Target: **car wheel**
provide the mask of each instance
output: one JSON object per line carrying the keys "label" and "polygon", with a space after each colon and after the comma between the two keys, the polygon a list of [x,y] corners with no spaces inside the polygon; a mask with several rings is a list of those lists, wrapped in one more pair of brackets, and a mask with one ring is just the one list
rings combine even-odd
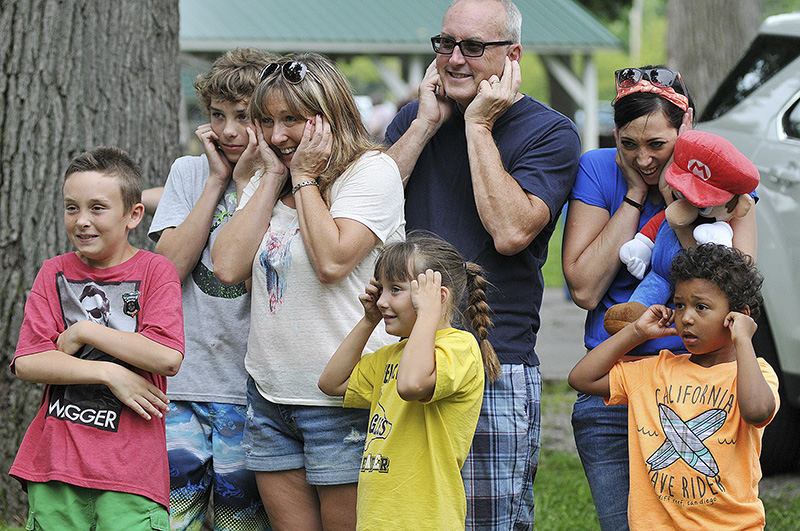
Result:
{"label": "car wheel", "polygon": [[763,475],[771,475],[796,471],[800,462],[800,444],[796,441],[800,440],[800,410],[792,405],[787,398],[782,374],[767,316],[763,314],[758,320],[758,329],[753,339],[754,350],[757,356],[762,357],[770,364],[777,374],[779,382],[779,388],[780,408],[770,424],[765,428],[762,440],[762,448],[760,460]]}

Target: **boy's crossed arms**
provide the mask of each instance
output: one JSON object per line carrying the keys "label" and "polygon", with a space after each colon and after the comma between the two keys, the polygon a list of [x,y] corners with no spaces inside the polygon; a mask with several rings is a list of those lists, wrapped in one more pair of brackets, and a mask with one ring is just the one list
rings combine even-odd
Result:
{"label": "boy's crossed arms", "polygon": [[164,393],[155,385],[135,372],[119,364],[107,361],[84,359],[75,356],[84,345],[92,346],[120,360],[143,370],[167,376],[176,374],[182,360],[182,353],[150,339],[139,333],[120,331],[89,320],[77,322],[59,334],[56,344],[58,349],[18,357],[14,362],[15,372],[21,380],[54,385],[73,384],[105,384],[121,402],[145,419],[150,420],[152,415],[161,418],[169,401]]}

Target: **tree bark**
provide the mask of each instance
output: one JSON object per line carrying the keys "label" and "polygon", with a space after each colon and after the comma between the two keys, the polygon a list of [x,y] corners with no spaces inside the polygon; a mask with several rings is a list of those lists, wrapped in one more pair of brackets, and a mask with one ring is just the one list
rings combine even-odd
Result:
{"label": "tree bark", "polygon": [[[61,194],[64,168],[73,156],[98,145],[114,145],[125,150],[142,166],[146,186],[162,185],[179,148],[180,80],[178,62],[178,0],[116,0],[108,3],[83,0],[4,0],[0,2],[0,170],[0,294],[0,341],[3,367],[11,362],[19,332],[26,296],[43,260],[71,250],[63,225]],[[42,388],[19,381],[7,370],[1,371],[0,386],[0,523],[24,518],[27,498],[17,482],[6,476],[22,437],[40,403]],[[139,247],[147,246],[148,218],[131,235],[131,241]]]}
{"label": "tree bark", "polygon": [[740,57],[755,36],[762,19],[762,0],[741,0],[734,2],[726,0],[668,0],[668,33],[667,38],[668,64],[680,71],[696,105],[695,116],[699,116],[718,85]]}

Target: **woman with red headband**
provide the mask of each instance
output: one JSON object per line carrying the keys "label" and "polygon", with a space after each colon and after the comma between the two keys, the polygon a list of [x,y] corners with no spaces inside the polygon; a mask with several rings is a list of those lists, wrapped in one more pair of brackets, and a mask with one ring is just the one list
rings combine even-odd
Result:
{"label": "woman with red headband", "polygon": [[[603,317],[609,306],[627,301],[639,281],[628,272],[619,259],[619,250],[651,217],[666,206],[659,184],[664,170],[670,165],[677,136],[692,125],[693,104],[679,73],[662,66],[624,68],[616,72],[617,95],[613,104],[614,111],[616,148],[597,149],[583,154],[569,204],[562,251],[563,270],[572,298],[578,306],[587,310],[584,341],[588,351],[609,337],[603,326]],[[606,406],[601,398],[580,394],[573,409],[572,422],[576,444],[592,494],[601,527],[605,531],[627,529],[628,483],[627,406]],[[756,227],[754,209],[749,214],[734,221],[734,246],[754,256],[756,248]],[[631,360],[658,353],[664,347],[676,352],[686,351],[679,337],[672,336],[645,342],[627,355]]]}

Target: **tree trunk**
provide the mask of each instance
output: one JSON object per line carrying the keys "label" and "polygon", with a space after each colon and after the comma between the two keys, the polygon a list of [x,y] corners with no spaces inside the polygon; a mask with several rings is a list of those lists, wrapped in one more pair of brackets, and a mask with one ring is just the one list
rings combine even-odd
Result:
{"label": "tree trunk", "polygon": [[[97,145],[114,145],[125,150],[142,166],[147,187],[163,183],[179,146],[180,77],[177,57],[179,19],[178,0],[117,0],[110,2],[71,0],[0,0],[0,171],[0,328],[3,367],[12,359],[19,332],[26,295],[43,260],[71,249],[63,225],[62,187],[64,170],[71,157]],[[6,476],[22,437],[40,403],[42,387],[21,382],[4,368],[0,381],[0,523],[24,517],[27,498],[17,482]],[[137,247],[146,245],[147,219],[130,237]]]}
{"label": "tree trunk", "polygon": [[762,0],[741,0],[734,2],[726,0],[668,0],[668,33],[667,38],[668,64],[680,71],[696,105],[696,118],[702,112],[717,86],[743,53],[756,34],[762,19]]}

